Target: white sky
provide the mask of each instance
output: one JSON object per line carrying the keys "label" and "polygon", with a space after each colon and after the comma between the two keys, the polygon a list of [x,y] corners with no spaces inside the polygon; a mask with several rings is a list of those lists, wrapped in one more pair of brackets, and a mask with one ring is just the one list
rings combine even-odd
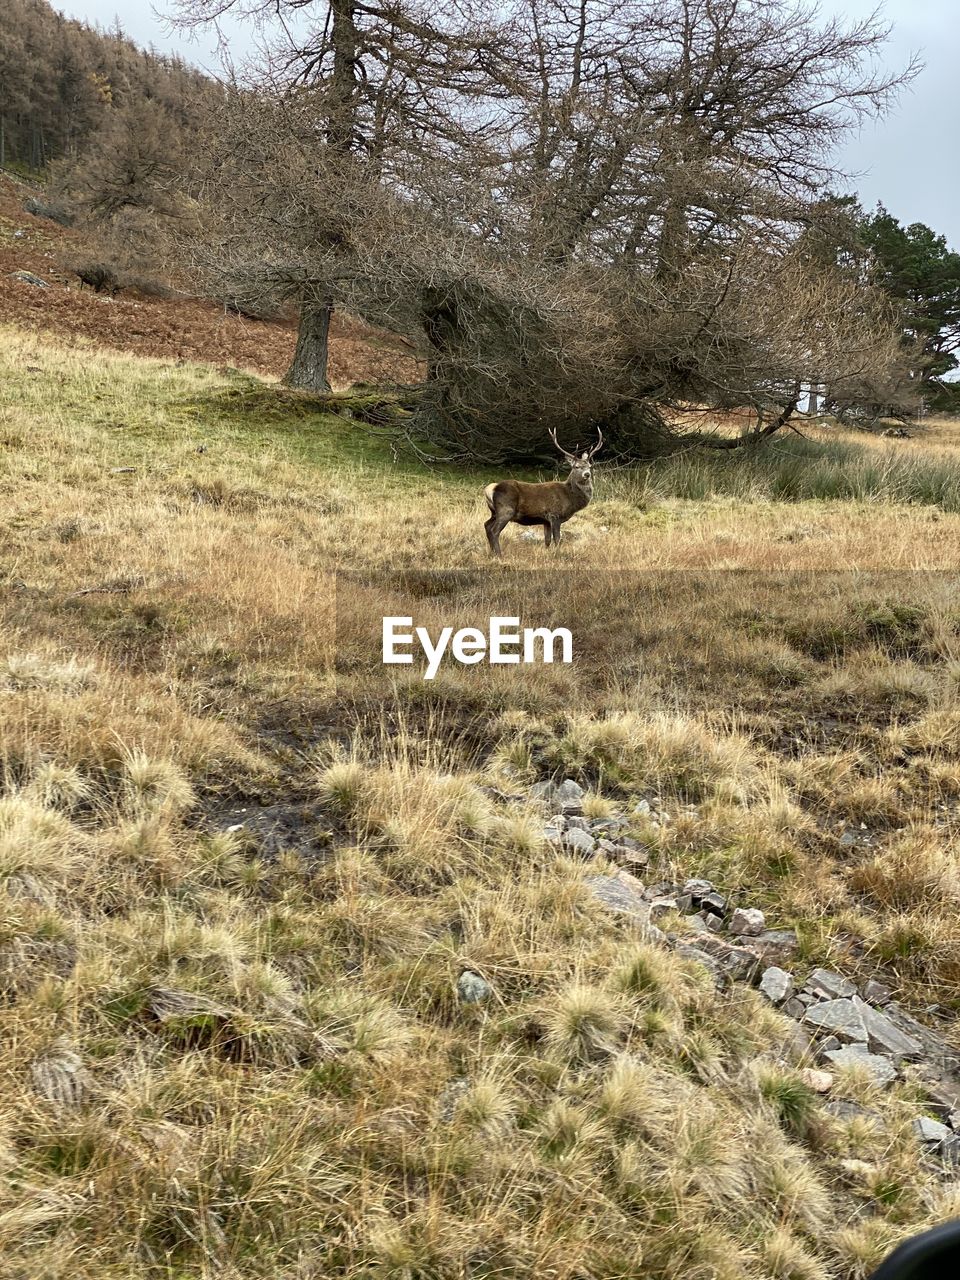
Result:
{"label": "white sky", "polygon": [[[840,167],[854,175],[850,185],[868,209],[880,201],[903,222],[922,221],[947,237],[953,247],[960,249],[960,158],[956,128],[960,58],[960,0],[888,0],[878,7],[878,0],[821,0],[821,11],[853,19],[866,16],[880,6],[893,31],[884,57],[888,67],[902,69],[913,53],[919,52],[926,66],[884,122],[868,125],[845,145],[837,157]],[[184,59],[213,70],[218,64],[213,33],[191,38],[171,32],[162,15],[170,10],[166,0],[132,0],[122,8],[121,23],[127,35],[141,45],[180,53]],[[69,15],[109,27],[119,11],[118,0],[53,0],[54,6]],[[231,52],[238,62],[253,51],[253,32],[234,20],[226,26]]]}

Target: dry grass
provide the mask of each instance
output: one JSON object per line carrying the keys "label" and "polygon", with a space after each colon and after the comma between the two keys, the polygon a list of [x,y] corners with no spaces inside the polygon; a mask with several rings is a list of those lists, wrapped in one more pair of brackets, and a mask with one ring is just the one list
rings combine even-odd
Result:
{"label": "dry grass", "polygon": [[[583,866],[551,851],[524,794],[535,777],[568,772],[590,787],[591,814],[657,801],[631,828],[652,847],[651,877],[705,873],[800,931],[804,963],[829,961],[854,974],[880,970],[906,999],[956,1005],[960,980],[957,836],[960,780],[960,604],[950,572],[960,559],[960,517],[919,500],[893,505],[899,462],[892,442],[882,492],[852,500],[773,501],[754,472],[755,493],[670,496],[667,474],[600,473],[598,501],[577,519],[556,558],[513,536],[502,567],[486,563],[477,477],[395,459],[379,436],[242,377],[98,353],[4,331],[0,414],[0,1071],[2,1075],[0,1238],[9,1275],[120,1277],[485,1277],[841,1280],[864,1276],[896,1239],[950,1213],[953,1202],[910,1138],[916,1100],[851,1077],[839,1089],[878,1110],[881,1126],[828,1121],[783,1056],[786,1027],[751,991],[719,997],[697,969],[647,944],[594,903]],[[444,669],[432,688],[408,671],[387,683],[379,667],[378,618],[411,610],[424,625],[471,625],[497,611],[575,629],[575,667]],[[263,808],[284,810],[299,837],[274,843],[226,827]],[[488,1002],[461,1004],[456,981],[469,968],[494,987]]]}

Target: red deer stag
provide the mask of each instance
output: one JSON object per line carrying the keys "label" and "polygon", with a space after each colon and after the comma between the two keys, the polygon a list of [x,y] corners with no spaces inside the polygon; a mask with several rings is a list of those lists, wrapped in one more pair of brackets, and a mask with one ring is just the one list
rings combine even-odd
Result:
{"label": "red deer stag", "polygon": [[549,433],[553,443],[571,466],[570,474],[565,482],[531,483],[509,480],[492,483],[485,488],[484,495],[491,514],[484,526],[492,555],[501,556],[500,534],[510,521],[523,525],[541,525],[544,530],[545,547],[560,545],[562,525],[590,502],[593,492],[590,462],[603,443],[602,433],[598,431],[598,440],[591,450],[572,454],[563,449],[557,441],[555,432],[552,428]]}

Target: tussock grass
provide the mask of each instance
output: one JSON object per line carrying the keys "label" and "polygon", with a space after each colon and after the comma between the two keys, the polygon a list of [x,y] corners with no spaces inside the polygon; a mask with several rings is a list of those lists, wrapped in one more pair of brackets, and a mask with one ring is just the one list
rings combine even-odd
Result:
{"label": "tussock grass", "polygon": [[[480,1277],[844,1278],[865,1275],[900,1237],[948,1215],[952,1203],[909,1135],[917,1099],[845,1074],[838,1095],[868,1102],[879,1122],[826,1123],[788,1060],[785,1023],[753,993],[718,994],[699,968],[645,942],[597,903],[584,879],[612,867],[558,856],[527,793],[537,777],[572,775],[587,786],[590,815],[624,811],[651,855],[649,879],[705,873],[800,931],[803,963],[830,962],[856,975],[880,967],[904,999],[952,1004],[960,977],[955,808],[960,789],[960,607],[948,575],[907,573],[957,564],[960,528],[943,468],[950,441],[807,445],[809,469],[775,450],[739,469],[690,457],[604,478],[555,558],[511,535],[504,566],[487,566],[478,477],[395,457],[378,432],[240,374],[105,355],[4,331],[0,439],[0,1064],[6,1084],[0,1129],[0,1242],[10,1274],[93,1277]],[[414,581],[420,621],[466,626],[519,598],[536,622],[577,620],[578,666],[443,674],[432,689],[370,669],[369,619],[411,600],[411,570],[475,570]],[[491,983],[489,1000],[463,1004],[456,984],[467,969]],[[256,820],[278,813],[289,824],[268,840]]]}

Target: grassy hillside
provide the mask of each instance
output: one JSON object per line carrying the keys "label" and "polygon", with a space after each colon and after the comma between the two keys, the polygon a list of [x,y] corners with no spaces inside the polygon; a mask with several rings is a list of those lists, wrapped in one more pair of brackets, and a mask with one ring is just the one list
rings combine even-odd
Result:
{"label": "grassy hillside", "polygon": [[[556,557],[513,531],[501,566],[486,560],[480,475],[426,467],[380,432],[243,374],[114,355],[4,329],[0,365],[0,1029],[3,1105],[0,1237],[7,1274],[25,1277],[315,1277],[780,1280],[863,1277],[899,1236],[960,1211],[957,1183],[923,1158],[912,1131],[924,1094],[908,1079],[883,1094],[856,1071],[839,1074],[832,1098],[861,1102],[869,1114],[844,1120],[823,1112],[789,1056],[790,1024],[745,986],[718,994],[696,966],[663,952],[596,902],[585,881],[606,867],[557,856],[527,795],[538,776],[578,777],[596,816],[652,798],[674,818],[660,827],[633,813],[632,834],[651,848],[650,880],[702,873],[800,935],[799,971],[824,962],[854,976],[880,975],[911,1008],[960,1006],[960,865],[956,852],[960,766],[960,530],[949,429],[910,442],[785,440],[744,466],[692,456],[642,472],[599,468],[597,501],[576,519]],[[414,671],[386,680],[372,642],[386,603],[429,625],[469,625],[499,609],[574,628],[575,667],[445,669],[429,688]],[[467,1006],[455,990],[465,968],[489,980],[494,999]]]}

